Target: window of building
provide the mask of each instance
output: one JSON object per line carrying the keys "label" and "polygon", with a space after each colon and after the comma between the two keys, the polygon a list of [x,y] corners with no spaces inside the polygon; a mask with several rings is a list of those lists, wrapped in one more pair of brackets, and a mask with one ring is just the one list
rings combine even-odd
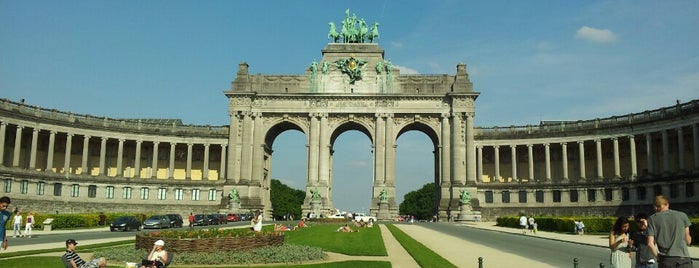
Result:
{"label": "window of building", "polygon": [[29,185],[29,181],[27,180],[22,180],[20,184],[20,193],[23,194],[27,194],[28,192]]}
{"label": "window of building", "polygon": [[80,187],[78,184],[72,184],[71,187],[71,197],[79,197],[79,193]]}
{"label": "window of building", "polygon": [[535,198],[537,203],[544,203],[544,191],[540,190],[536,190],[535,193]]}
{"label": "window of building", "polygon": [[622,187],[621,190],[621,195],[622,201],[629,201],[630,199],[630,189],[627,187]]}
{"label": "window of building", "polygon": [[198,189],[193,189],[192,192],[192,199],[193,201],[197,201],[200,200],[200,190]]}
{"label": "window of building", "polygon": [[519,203],[527,203],[527,192],[523,190],[522,190],[518,192],[518,199]]}
{"label": "window of building", "polygon": [[578,202],[578,190],[576,189],[571,189],[569,193],[570,195],[570,202]]}
{"label": "window of building", "polygon": [[149,199],[149,188],[143,187],[140,190],[140,197],[142,200],[146,200]]}
{"label": "window of building", "polygon": [[605,188],[604,191],[605,201],[612,201],[613,199],[613,189],[609,188]]}
{"label": "window of building", "polygon": [[166,197],[167,189],[163,187],[159,188],[158,189],[158,194],[157,196],[158,200],[166,200]]}
{"label": "window of building", "polygon": [[5,193],[9,193],[11,192],[12,184],[12,180],[8,178],[4,180],[4,191]]}
{"label": "window of building", "polygon": [[494,201],[494,196],[493,191],[492,191],[489,190],[484,192],[485,196],[485,202],[488,203],[493,203]]}
{"label": "window of building", "polygon": [[645,200],[647,192],[645,187],[643,186],[639,186],[641,187],[637,188],[637,199],[640,200]]}
{"label": "window of building", "polygon": [[183,196],[184,190],[181,188],[176,188],[174,192],[174,196],[175,200],[183,200]]}
{"label": "window of building", "polygon": [[561,201],[561,191],[559,190],[553,190],[552,193],[552,198],[554,203],[560,203]]}
{"label": "window of building", "polygon": [[670,198],[677,198],[678,196],[678,190],[679,192],[678,185],[676,184],[670,184],[669,186],[669,190]]}
{"label": "window of building", "polygon": [[61,196],[62,194],[62,183],[54,183],[53,195],[56,196]]}
{"label": "window of building", "polygon": [[505,190],[507,191],[502,191],[501,195],[502,201],[502,203],[510,203],[510,191],[509,191]]}
{"label": "window of building", "polygon": [[89,185],[88,188],[88,197],[91,198],[96,198],[97,194],[97,186],[95,185]]}
{"label": "window of building", "polygon": [[662,190],[662,186],[660,185],[654,185],[653,188],[654,196],[662,195],[663,194]]}
{"label": "window of building", "polygon": [[124,187],[123,190],[122,198],[125,199],[131,199],[132,197],[132,188],[130,187]]}
{"label": "window of building", "polygon": [[107,186],[106,189],[106,198],[109,199],[113,199],[114,197],[114,186]]}
{"label": "window of building", "polygon": [[595,189],[587,189],[587,198],[588,202],[595,202],[596,200],[596,194],[597,190]]}
{"label": "window of building", "polygon": [[216,199],[217,192],[216,189],[210,189],[208,195],[208,200],[211,201],[215,201]]}
{"label": "window of building", "polygon": [[685,185],[685,196],[688,197],[693,197],[694,195],[694,187],[693,182],[687,182]]}
{"label": "window of building", "polygon": [[37,195],[44,195],[45,193],[45,182],[41,181],[39,182],[37,182]]}

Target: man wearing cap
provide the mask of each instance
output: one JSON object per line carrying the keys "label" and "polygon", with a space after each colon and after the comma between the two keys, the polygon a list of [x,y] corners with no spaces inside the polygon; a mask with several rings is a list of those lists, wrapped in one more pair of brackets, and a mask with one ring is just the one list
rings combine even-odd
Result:
{"label": "man wearing cap", "polygon": [[142,260],[141,268],[152,267],[163,267],[165,263],[168,259],[168,252],[163,249],[164,245],[165,244],[163,240],[157,240],[154,244],[153,248],[148,255],[146,259]]}
{"label": "man wearing cap", "polygon": [[79,244],[73,239],[67,239],[66,242],[66,251],[62,258],[65,265],[70,267],[77,268],[106,268],[106,260],[102,257],[94,259],[88,263],[80,257],[75,252],[76,245]]}

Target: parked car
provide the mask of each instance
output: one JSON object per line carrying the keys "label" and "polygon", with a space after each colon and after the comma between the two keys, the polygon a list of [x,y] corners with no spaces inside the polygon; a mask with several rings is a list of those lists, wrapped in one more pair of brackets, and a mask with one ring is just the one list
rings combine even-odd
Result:
{"label": "parked car", "polygon": [[238,215],[233,213],[229,213],[228,215],[227,213],[227,221],[230,222],[235,222],[239,221],[239,219]]}
{"label": "parked car", "polygon": [[239,214],[239,221],[248,221],[252,220],[253,216],[253,214],[252,213],[249,213],[245,214]]}
{"label": "parked car", "polygon": [[133,229],[140,231],[142,226],[140,221],[136,218],[133,216],[122,216],[113,221],[110,225],[110,231],[129,231]]}
{"label": "parked car", "polygon": [[170,226],[170,219],[165,215],[152,215],[143,222],[143,227],[144,229],[155,228],[159,229],[164,228],[169,228]]}
{"label": "parked car", "polygon": [[193,225],[198,226],[203,226],[210,225],[210,223],[209,216],[204,214],[198,214],[194,215],[194,220]]}
{"label": "parked car", "polygon": [[170,228],[174,228],[183,227],[183,219],[181,215],[179,214],[167,214],[166,216],[169,218],[170,222]]}
{"label": "parked car", "polygon": [[218,220],[219,224],[226,224],[228,223],[228,219],[226,214],[222,214],[220,213],[218,214],[212,214],[212,216],[216,217]]}
{"label": "parked car", "polygon": [[209,214],[208,216],[210,220],[210,224],[214,225],[218,225],[224,223],[221,220],[221,216],[220,218],[219,214]]}

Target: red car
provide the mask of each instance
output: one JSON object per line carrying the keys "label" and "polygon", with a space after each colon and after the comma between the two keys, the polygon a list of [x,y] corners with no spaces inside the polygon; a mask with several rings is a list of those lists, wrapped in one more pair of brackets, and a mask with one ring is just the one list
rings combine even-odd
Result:
{"label": "red car", "polygon": [[239,221],[239,218],[237,214],[229,213],[228,215],[227,213],[227,218],[228,222],[235,222]]}

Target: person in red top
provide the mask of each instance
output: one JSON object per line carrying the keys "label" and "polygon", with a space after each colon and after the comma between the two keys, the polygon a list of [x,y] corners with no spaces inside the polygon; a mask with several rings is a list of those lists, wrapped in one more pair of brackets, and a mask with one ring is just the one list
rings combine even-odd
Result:
{"label": "person in red top", "polygon": [[193,224],[195,220],[194,216],[192,212],[191,211],[188,218],[189,222],[189,228],[190,230],[193,229]]}
{"label": "person in red top", "polygon": [[25,235],[27,238],[31,238],[31,235],[34,221],[34,217],[32,213],[33,212],[28,212],[28,214],[26,218],[25,231]]}

